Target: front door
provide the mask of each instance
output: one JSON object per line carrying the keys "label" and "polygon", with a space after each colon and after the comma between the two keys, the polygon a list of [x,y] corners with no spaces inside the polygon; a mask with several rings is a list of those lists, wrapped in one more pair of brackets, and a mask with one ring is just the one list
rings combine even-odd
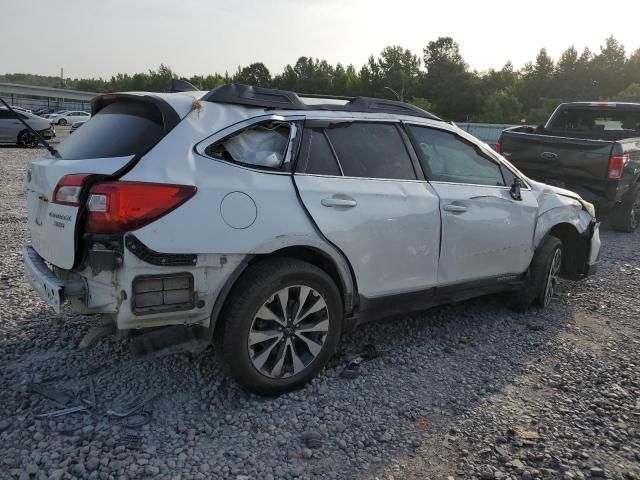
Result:
{"label": "front door", "polygon": [[525,185],[521,190],[522,200],[515,200],[509,193],[514,174],[475,145],[452,132],[409,124],[408,129],[418,148],[421,161],[432,186],[439,196],[442,219],[442,243],[439,266],[439,284],[448,285],[480,280],[499,279],[523,273],[527,270],[533,254],[533,238],[537,212],[537,199]]}
{"label": "front door", "polygon": [[419,178],[399,126],[393,123],[347,122],[322,128],[310,128],[306,124],[294,179],[304,205],[323,235],[343,252],[353,268],[360,294],[367,298],[382,297],[426,289],[436,285],[440,234],[439,200],[433,188],[425,181]]}

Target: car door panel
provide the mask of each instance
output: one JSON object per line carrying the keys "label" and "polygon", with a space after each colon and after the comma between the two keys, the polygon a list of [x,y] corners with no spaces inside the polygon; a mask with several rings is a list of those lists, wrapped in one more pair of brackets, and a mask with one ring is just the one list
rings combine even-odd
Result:
{"label": "car door panel", "polygon": [[361,295],[372,298],[428,288],[436,285],[440,235],[439,200],[432,187],[427,182],[413,181],[336,177],[296,174],[294,178],[303,204],[324,236],[341,250],[352,265]]}
{"label": "car door panel", "polygon": [[438,272],[439,284],[445,285],[526,272],[532,256],[534,227],[537,213],[537,202],[531,191],[522,189],[522,201],[512,199],[508,188],[434,182],[431,184],[440,197],[442,213],[442,235],[443,239]]}

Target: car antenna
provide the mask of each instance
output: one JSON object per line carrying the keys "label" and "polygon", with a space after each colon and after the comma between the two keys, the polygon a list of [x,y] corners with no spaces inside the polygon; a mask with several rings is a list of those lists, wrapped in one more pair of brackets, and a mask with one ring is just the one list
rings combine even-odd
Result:
{"label": "car antenna", "polygon": [[14,114],[15,118],[19,120],[29,131],[35,135],[38,140],[53,156],[57,158],[61,158],[59,152],[53,147],[34,129],[16,113],[14,109],[3,99],[0,96],[0,100],[8,110]]}

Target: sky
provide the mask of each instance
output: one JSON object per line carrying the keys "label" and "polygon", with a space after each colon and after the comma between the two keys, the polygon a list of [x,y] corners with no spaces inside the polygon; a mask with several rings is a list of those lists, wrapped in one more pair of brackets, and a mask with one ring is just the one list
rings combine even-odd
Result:
{"label": "sky", "polygon": [[380,0],[0,0],[0,73],[24,73],[58,75],[62,66],[65,77],[109,77],[116,73],[132,73],[154,69],[163,63],[182,76],[236,71],[238,67],[261,60],[274,75],[301,56],[318,57],[332,63],[353,64],[358,68],[388,45],[400,45],[422,56],[424,45],[440,36],[452,36],[460,45],[462,54],[471,67],[478,70],[499,69],[509,60],[518,68],[534,58],[541,47],[546,47],[552,57],[557,58],[565,48],[573,44],[580,52],[585,45],[597,52],[606,37],[613,34],[626,48],[628,53],[640,48],[640,35],[637,28],[626,26],[624,19],[640,19],[640,1],[628,0],[606,3],[589,0],[538,0],[534,2],[491,0],[476,1]]}

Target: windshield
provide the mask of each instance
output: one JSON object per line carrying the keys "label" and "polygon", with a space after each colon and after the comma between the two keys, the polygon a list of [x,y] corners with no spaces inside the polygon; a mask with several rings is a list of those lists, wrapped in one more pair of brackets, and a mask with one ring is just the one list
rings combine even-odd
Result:
{"label": "windshield", "polygon": [[109,104],[101,110],[83,125],[82,129],[70,136],[61,143],[57,149],[62,158],[70,160],[92,158],[104,158],[128,156],[145,153],[164,136],[164,127],[161,114],[155,106],[146,103],[126,101]]}

